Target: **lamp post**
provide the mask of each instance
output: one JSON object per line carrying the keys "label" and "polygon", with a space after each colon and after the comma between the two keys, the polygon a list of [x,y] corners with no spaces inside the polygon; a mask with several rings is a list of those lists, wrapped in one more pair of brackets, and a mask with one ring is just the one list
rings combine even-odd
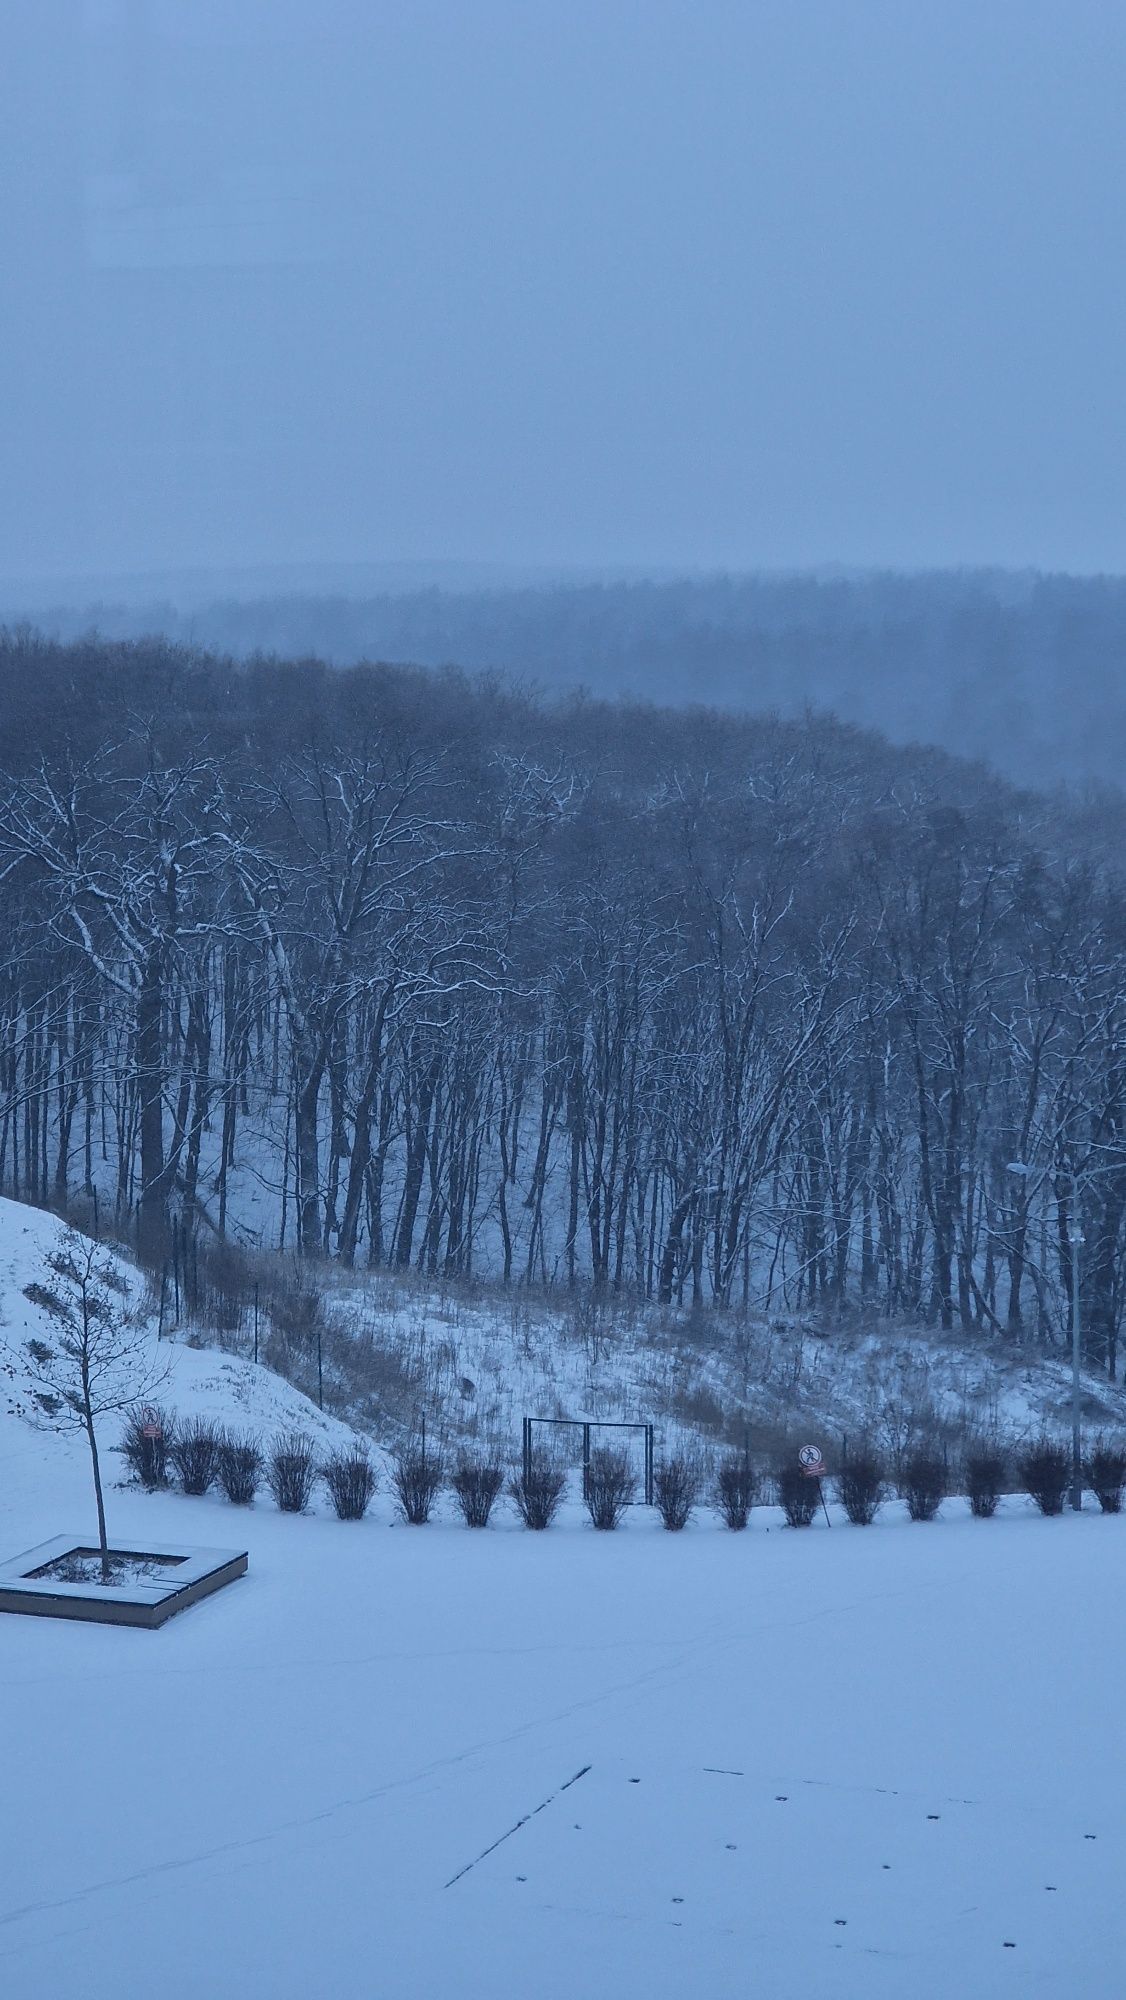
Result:
{"label": "lamp post", "polygon": [[1071,1503],[1074,1511],[1081,1511],[1083,1491],[1081,1448],[1081,1332],[1080,1309],[1080,1249],[1086,1239],[1077,1230],[1070,1232],[1071,1280],[1072,1364],[1072,1476]]}
{"label": "lamp post", "polygon": [[[1074,1512],[1082,1511],[1083,1487],[1081,1433],[1081,1353],[1080,1252],[1085,1240],[1077,1225],[1080,1189],[1078,1178],[1072,1175],[1072,1216],[1068,1236],[1070,1256],[1070,1309],[1072,1348],[1072,1460],[1071,1505]],[[1007,1171],[1025,1179],[1031,1171],[1025,1162],[1015,1161],[1007,1163]]]}

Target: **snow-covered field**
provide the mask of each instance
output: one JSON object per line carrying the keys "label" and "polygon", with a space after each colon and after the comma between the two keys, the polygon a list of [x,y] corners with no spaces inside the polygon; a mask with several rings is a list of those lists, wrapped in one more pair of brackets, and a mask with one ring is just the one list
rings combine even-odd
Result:
{"label": "snow-covered field", "polygon": [[[1044,1521],[1015,1499],[989,1524],[950,1501],[936,1524],[910,1526],[893,1504],[871,1529],[786,1531],[772,1508],[757,1509],[747,1534],[729,1535],[706,1512],[680,1537],[637,1509],[618,1535],[597,1536],[573,1506],[546,1536],[527,1535],[507,1514],[476,1535],[447,1517],[422,1530],[394,1525],[385,1483],[368,1521],[346,1527],[318,1507],[309,1517],[111,1489],[110,1534],[250,1549],[248,1577],[154,1633],[0,1617],[0,1990],[7,2000],[148,2000],[318,2000],[327,1995],[611,2000],[824,1994],[835,2000],[1117,1997],[1126,1957],[1121,1891],[1126,1845],[1121,1789],[1124,1521],[1095,1514]],[[0,1416],[0,1555],[92,1523],[82,1448],[43,1436],[10,1411]],[[180,1348],[165,1401],[317,1430],[318,1412],[252,1364]],[[19,1339],[31,1234],[56,1226],[5,1204],[0,1252],[0,1334]]]}

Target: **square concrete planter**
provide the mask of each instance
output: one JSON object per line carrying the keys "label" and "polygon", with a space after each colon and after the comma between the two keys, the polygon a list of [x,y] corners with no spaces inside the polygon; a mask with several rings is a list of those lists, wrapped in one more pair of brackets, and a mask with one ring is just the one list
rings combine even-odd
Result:
{"label": "square concrete planter", "polygon": [[68,1557],[81,1558],[99,1554],[83,1536],[60,1536],[0,1565],[0,1611],[152,1628],[247,1573],[248,1553],[165,1544],[151,1549],[110,1548],[109,1556],[159,1565],[158,1576],[114,1584],[68,1581],[56,1572]]}

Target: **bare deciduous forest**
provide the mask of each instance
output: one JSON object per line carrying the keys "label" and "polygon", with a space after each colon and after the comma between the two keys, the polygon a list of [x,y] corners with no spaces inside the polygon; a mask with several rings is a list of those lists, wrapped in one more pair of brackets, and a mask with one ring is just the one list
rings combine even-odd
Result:
{"label": "bare deciduous forest", "polygon": [[0,1189],[43,1202],[101,1201],[157,1257],[174,1227],[321,1258],[553,1288],[582,1285],[671,1303],[882,1314],[981,1333],[1055,1340],[1080,1210],[1089,1355],[1113,1373],[1126,1274],[1126,929],[1114,856],[1119,812],[1010,792],[985,769],[819,719],[790,722],[526,695],[499,680],[407,669],[232,661],[156,642],[56,644],[22,634],[0,650],[7,765],[0,792],[0,903],[7,947],[0,985]]}

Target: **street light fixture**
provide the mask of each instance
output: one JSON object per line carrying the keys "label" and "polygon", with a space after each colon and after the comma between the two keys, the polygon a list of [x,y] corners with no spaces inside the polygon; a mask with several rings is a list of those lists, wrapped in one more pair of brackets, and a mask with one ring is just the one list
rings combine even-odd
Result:
{"label": "street light fixture", "polygon": [[1081,1511],[1083,1490],[1080,1417],[1081,1383],[1080,1280],[1080,1250],[1086,1241],[1084,1235],[1077,1230],[1070,1234],[1071,1259],[1072,1378],[1072,1479],[1071,1502],[1074,1511]]}

